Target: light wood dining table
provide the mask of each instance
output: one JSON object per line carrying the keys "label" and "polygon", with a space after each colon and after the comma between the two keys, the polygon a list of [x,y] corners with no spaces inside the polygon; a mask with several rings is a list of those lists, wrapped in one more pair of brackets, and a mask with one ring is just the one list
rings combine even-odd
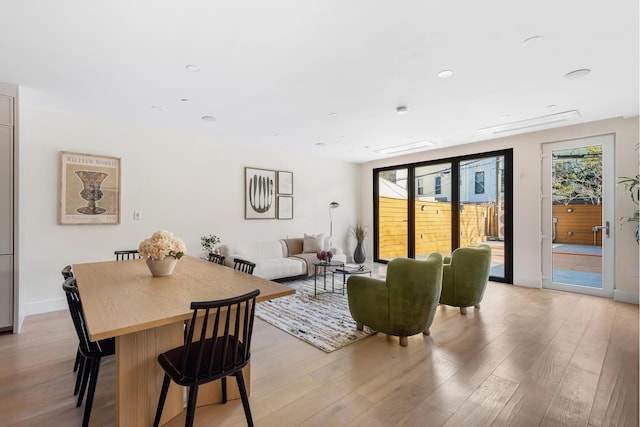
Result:
{"label": "light wood dining table", "polygon": [[[223,299],[260,289],[259,302],[296,293],[292,288],[229,268],[190,256],[185,256],[179,260],[172,275],[165,277],[152,277],[144,259],[73,264],[73,269],[82,302],[88,330],[92,341],[115,337],[116,342],[115,367],[116,371],[115,426],[152,426],[164,373],[156,358],[160,353],[183,344],[184,336],[184,321],[191,318],[190,304],[194,301],[206,301]],[[184,407],[183,389],[175,384],[171,384],[164,408],[161,424],[165,423],[181,413]],[[198,404],[210,404],[221,400],[220,385],[219,381],[202,387],[199,393]],[[240,397],[234,382],[228,382],[230,399]],[[248,390],[250,390],[250,366],[244,370]]]}

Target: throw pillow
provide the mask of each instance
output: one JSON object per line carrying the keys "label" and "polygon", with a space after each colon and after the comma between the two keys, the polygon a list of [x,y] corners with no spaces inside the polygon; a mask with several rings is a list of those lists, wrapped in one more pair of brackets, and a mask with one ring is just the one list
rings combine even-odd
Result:
{"label": "throw pillow", "polygon": [[323,250],[323,246],[324,241],[323,234],[315,235],[309,235],[305,233],[303,241],[303,253],[314,253]]}

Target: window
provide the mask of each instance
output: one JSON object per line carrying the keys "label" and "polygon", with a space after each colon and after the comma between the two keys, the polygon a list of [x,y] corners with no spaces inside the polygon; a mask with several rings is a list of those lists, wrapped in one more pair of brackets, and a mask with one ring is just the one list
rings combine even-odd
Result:
{"label": "window", "polygon": [[435,194],[439,195],[440,193],[441,195],[441,184],[442,178],[438,176],[436,176],[434,185],[435,187]]}
{"label": "window", "polygon": [[484,186],[485,180],[484,171],[480,171],[482,172],[475,172],[475,194],[484,194],[485,190],[485,184]]}
{"label": "window", "polygon": [[422,195],[426,194],[424,192],[423,179],[417,179],[417,193],[418,195]]}

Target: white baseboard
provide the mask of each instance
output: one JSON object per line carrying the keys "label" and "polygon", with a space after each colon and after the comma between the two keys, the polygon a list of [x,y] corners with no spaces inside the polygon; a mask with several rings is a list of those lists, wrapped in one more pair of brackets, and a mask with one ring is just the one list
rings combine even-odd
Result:
{"label": "white baseboard", "polygon": [[52,299],[34,302],[25,304],[25,316],[55,311],[63,310],[68,308],[67,302],[65,298],[59,298],[55,299]]}
{"label": "white baseboard", "polygon": [[615,290],[614,291],[614,300],[616,301],[634,304],[638,305],[639,303],[639,296],[640,295],[631,293]]}

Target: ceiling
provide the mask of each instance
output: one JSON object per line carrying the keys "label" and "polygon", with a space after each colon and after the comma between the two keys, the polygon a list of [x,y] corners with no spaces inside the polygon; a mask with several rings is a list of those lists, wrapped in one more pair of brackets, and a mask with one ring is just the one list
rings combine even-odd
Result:
{"label": "ceiling", "polygon": [[[565,0],[514,1],[510,0],[461,1],[377,0],[244,0],[231,1],[197,0],[3,0],[0,31],[0,82],[20,84],[25,103],[120,119],[172,131],[207,136],[211,141],[294,150],[356,163],[392,156],[375,151],[430,140],[428,149],[467,143],[536,130],[615,117],[638,116],[639,72],[638,0],[601,1]],[[530,122],[514,126],[519,130],[478,130],[574,110],[580,114],[549,124]],[[580,68],[592,70],[584,77],[572,79],[563,76]],[[442,70],[453,70],[449,78],[437,77]],[[398,106],[408,107],[406,114],[397,114]],[[190,71],[186,66],[195,65],[199,71]],[[213,122],[201,119],[212,115]]]}

